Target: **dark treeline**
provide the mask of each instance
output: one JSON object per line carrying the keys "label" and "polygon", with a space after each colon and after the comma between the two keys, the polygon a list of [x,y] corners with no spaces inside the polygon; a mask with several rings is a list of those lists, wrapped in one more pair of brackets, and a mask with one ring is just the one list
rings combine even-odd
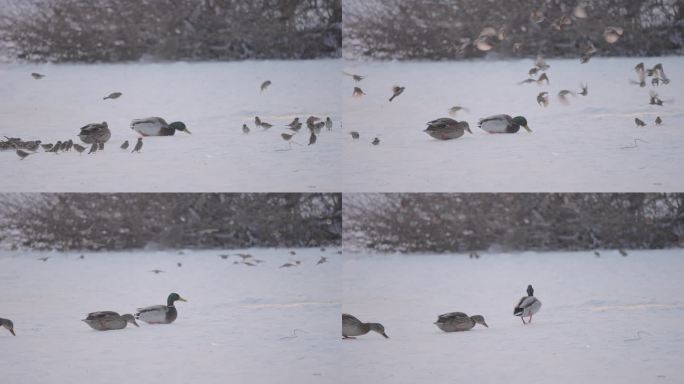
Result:
{"label": "dark treeline", "polygon": [[26,248],[40,250],[121,250],[147,247],[166,248],[275,247],[341,245],[341,208],[342,199],[340,194],[202,194],[0,194],[0,244],[10,248]]}
{"label": "dark treeline", "polygon": [[30,61],[71,62],[113,62],[145,59],[156,60],[228,60],[251,59],[305,59],[340,56],[342,11],[340,0],[71,0],[5,0],[9,4],[0,8],[0,48],[5,47],[7,57]]}
{"label": "dark treeline", "polygon": [[[589,41],[596,47],[598,56],[633,56],[681,54],[684,47],[684,3],[680,0],[597,0],[587,1],[565,0],[441,0],[424,1],[403,0],[343,0],[344,21],[343,34],[344,54],[348,57],[365,57],[381,59],[457,59],[477,57],[493,54],[499,57],[532,57],[538,54],[550,57],[578,57]],[[606,27],[621,27],[624,33],[618,41],[611,44],[603,37]],[[486,40],[492,47],[488,52],[477,49],[475,42],[484,33],[490,36]]]}
{"label": "dark treeline", "polygon": [[382,251],[415,252],[464,252],[476,250],[495,250],[500,251],[612,249],[616,248],[649,249],[684,246],[684,194],[386,194],[351,195],[345,195],[343,241],[345,245]]}

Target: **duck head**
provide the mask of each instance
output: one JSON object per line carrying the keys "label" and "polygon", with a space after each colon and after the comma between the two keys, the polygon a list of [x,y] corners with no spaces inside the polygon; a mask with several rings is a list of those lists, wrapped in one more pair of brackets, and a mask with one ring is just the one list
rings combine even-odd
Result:
{"label": "duck head", "polygon": [[385,332],[384,326],[378,323],[369,323],[370,330],[374,331],[389,339],[389,337]]}
{"label": "duck head", "polygon": [[528,284],[527,291],[528,296],[533,296],[534,294],[534,290],[532,286]]}
{"label": "duck head", "polygon": [[488,326],[485,321],[484,317],[481,315],[475,315],[470,317],[475,323],[480,324],[488,328]]}
{"label": "duck head", "polygon": [[125,314],[121,316],[126,322],[136,326],[136,327],[140,327],[139,326],[135,320],[134,316],[130,314]]}
{"label": "duck head", "polygon": [[173,306],[174,302],[177,301],[181,301],[186,302],[187,300],[181,297],[179,294],[175,293],[171,293],[168,297],[167,301],[167,305],[169,306]]}
{"label": "duck head", "polygon": [[169,124],[169,128],[170,127],[178,131],[181,131],[186,133],[191,134],[191,133],[183,122],[177,121],[178,122],[173,122]]}
{"label": "duck head", "polygon": [[470,130],[468,122],[464,121],[463,122],[463,128],[468,132],[471,134],[472,134],[472,131]]}
{"label": "duck head", "polygon": [[528,124],[526,118],[522,116],[517,116],[512,119],[514,123],[525,128],[528,132],[532,132],[532,131],[528,126]]}

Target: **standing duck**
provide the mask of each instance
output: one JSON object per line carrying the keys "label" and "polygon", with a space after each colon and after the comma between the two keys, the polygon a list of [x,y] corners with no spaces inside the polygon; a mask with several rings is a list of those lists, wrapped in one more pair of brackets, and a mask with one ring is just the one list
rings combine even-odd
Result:
{"label": "standing duck", "polygon": [[528,126],[525,117],[521,116],[512,117],[505,114],[500,114],[487,117],[480,120],[478,124],[480,128],[489,133],[517,133],[522,125],[528,132],[532,132]]}
{"label": "standing duck", "polygon": [[174,135],[176,131],[180,131],[191,134],[184,123],[179,121],[168,124],[163,118],[157,117],[147,117],[149,118],[135,119],[131,122],[130,128],[144,136],[170,136]]}
{"label": "standing duck", "polygon": [[472,133],[467,122],[464,121],[460,122],[450,118],[441,118],[434,120],[427,123],[428,127],[423,131],[434,138],[442,140],[456,139],[464,135],[465,131]]}
{"label": "standing duck", "polygon": [[138,309],[135,318],[150,324],[169,324],[176,320],[177,316],[177,311],[174,305],[175,301],[181,301],[186,302],[186,300],[176,293],[171,293],[167,299],[167,305],[158,305],[141,308]]}
{"label": "standing duck", "polygon": [[[532,320],[532,316],[538,312],[543,304],[534,296],[534,290],[532,286],[528,284],[527,292],[528,296],[522,297],[514,309],[514,316],[520,316],[523,324],[529,324]],[[524,317],[529,317],[528,322],[525,322]]]}
{"label": "standing duck", "polygon": [[450,332],[467,331],[473,328],[476,324],[480,324],[488,328],[488,327],[483,316],[479,315],[469,316],[461,312],[453,312],[444,314],[438,316],[438,320],[434,324],[445,332]]}
{"label": "standing duck", "polygon": [[92,328],[99,331],[116,330],[125,328],[128,323],[132,324],[139,327],[132,314],[128,314],[120,315],[116,312],[108,311],[99,311],[97,312],[89,313],[83,321],[89,325]]}
{"label": "standing duck", "polygon": [[376,323],[364,323],[355,317],[351,315],[342,313],[342,334],[344,339],[350,338],[354,338],[356,336],[364,335],[371,331],[377,332],[386,338],[389,338],[385,332],[383,325]]}
{"label": "standing duck", "polygon": [[0,318],[0,326],[4,327],[5,328],[14,336],[16,336],[15,332],[14,331],[14,326],[12,321],[8,319]]}
{"label": "standing duck", "polygon": [[87,144],[99,143],[103,143],[109,140],[111,136],[111,132],[108,127],[107,122],[100,123],[92,123],[80,128],[79,139],[80,137],[81,141]]}

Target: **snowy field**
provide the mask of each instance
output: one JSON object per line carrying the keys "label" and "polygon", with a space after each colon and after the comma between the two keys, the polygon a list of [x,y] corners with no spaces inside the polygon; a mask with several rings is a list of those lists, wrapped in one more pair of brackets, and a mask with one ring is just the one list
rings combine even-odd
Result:
{"label": "snowy field", "polygon": [[[323,250],[315,249],[296,249],[296,255],[289,255],[290,249],[258,249],[218,251],[96,253],[67,253],[34,253],[2,252],[0,259],[0,316],[14,321],[17,337],[0,328],[0,342],[3,352],[0,367],[3,383],[112,383],[117,382],[166,383],[335,383],[335,367],[339,345],[339,280],[341,266],[336,249]],[[150,325],[140,322],[140,329],[130,326],[123,330],[102,332],[93,330],[80,320],[90,311],[112,310],[127,314],[142,306],[164,304],[170,292],[177,292],[189,302],[177,302],[178,319],[170,325]],[[219,254],[232,254],[245,252],[265,261],[254,267],[233,264],[239,257],[219,258]],[[289,260],[302,262],[296,268],[278,268]],[[322,255],[329,257],[327,263],[316,265]],[[152,269],[162,269],[165,273],[153,274]],[[50,256],[46,263],[36,259]]]}
{"label": "snowy field", "polygon": [[[681,279],[684,269],[684,250],[646,251],[629,251],[627,258],[606,249],[598,259],[590,252],[560,253],[532,253],[501,255],[482,254],[480,259],[469,259],[467,255],[347,256],[343,268],[343,311],[355,315],[363,321],[383,323],[390,340],[374,333],[343,342],[339,368],[347,383],[542,383],[682,383],[684,379],[681,363],[684,359],[684,286]],[[469,332],[444,333],[432,324],[439,314],[453,311],[484,315],[489,328],[478,326]],[[524,295],[528,284],[532,284],[543,306],[530,325],[525,326],[512,313],[517,300]]]}
{"label": "snowy field", "polygon": [[[47,142],[72,139],[76,141],[79,128],[89,123],[107,122],[113,133],[103,152],[92,155],[71,153],[49,154],[40,152],[21,161],[14,151],[0,152],[3,164],[0,171],[4,191],[96,192],[197,192],[279,192],[336,191],[339,186],[331,176],[340,162],[342,141],[339,91],[341,60],[318,60],[314,61],[254,61],[223,63],[196,63],[57,65],[0,64],[0,135]],[[132,119],[158,115],[170,121],[184,121],[193,135],[181,133],[171,137],[147,137],[140,155],[120,150],[119,146],[127,139],[133,145],[138,136],[129,126]],[[312,115],[333,118],[333,131],[322,130],[315,145],[307,146],[310,137],[305,125],[294,138],[291,147],[280,137],[295,116],[303,120]],[[255,115],[275,126],[267,131],[254,126]],[[118,100],[102,100],[105,96],[116,91],[124,93]],[[262,93],[259,86],[267,79],[273,84]],[[248,136],[242,133],[243,122],[253,130]],[[35,81],[31,76],[33,71],[47,76]]]}
{"label": "snowy field", "polygon": [[[346,72],[369,76],[358,84],[345,75],[342,92],[345,135],[343,174],[343,191],[406,192],[468,191],[497,192],[681,191],[684,187],[680,164],[684,163],[684,57],[659,57],[655,58],[593,58],[588,64],[580,64],[578,60],[548,60],[550,85],[516,84],[527,77],[534,60],[439,62],[345,62]],[[456,119],[468,121],[474,133],[455,140],[439,141],[422,132],[427,121],[448,116],[448,109],[456,105],[466,107],[470,111],[458,113]],[[533,134],[522,131],[513,135],[491,135],[477,128],[479,118],[501,113],[526,116]],[[637,80],[634,65],[643,61],[648,69],[661,62],[671,83],[654,88],[650,83],[644,88],[629,83],[629,79]],[[589,85],[589,96],[569,96],[570,106],[561,105],[555,96],[564,89],[579,93],[581,82]],[[537,104],[536,97],[542,90],[550,93],[550,106],[543,108]],[[664,102],[664,106],[650,105],[649,91],[653,87]],[[393,85],[405,86],[406,90],[392,102],[388,102]],[[360,99],[352,98],[353,86],[360,86],[367,95]],[[648,123],[645,128],[635,128],[635,116]],[[357,130],[362,137],[354,142],[348,134]],[[377,147],[370,144],[375,136],[382,140]],[[654,121],[659,115],[664,125],[656,127]]]}

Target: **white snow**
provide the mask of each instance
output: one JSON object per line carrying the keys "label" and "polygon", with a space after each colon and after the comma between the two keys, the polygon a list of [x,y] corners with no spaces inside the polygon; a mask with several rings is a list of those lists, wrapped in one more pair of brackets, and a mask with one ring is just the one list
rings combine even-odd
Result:
{"label": "white snow", "polygon": [[[14,151],[0,152],[4,166],[0,168],[3,191],[92,192],[200,192],[276,192],[337,191],[338,185],[330,176],[339,164],[342,147],[341,142],[339,85],[342,62],[338,60],[310,61],[254,61],[219,63],[149,63],[78,65],[68,64],[52,65],[0,64],[0,135],[53,142],[59,140],[77,139],[79,128],[89,123],[107,121],[112,131],[112,138],[106,145],[104,152],[91,155],[73,153],[47,154],[40,152],[20,161]],[[141,155],[118,149],[125,139],[133,143],[139,137],[129,126],[132,119],[158,115],[170,121],[184,121],[193,134],[180,133],[172,137],[147,137]],[[296,115],[303,120],[310,115],[329,116],[335,121],[332,133],[324,129],[315,145],[308,146],[309,134],[305,126],[293,139],[292,150],[279,135]],[[256,115],[276,126],[265,132],[253,125]],[[113,91],[124,92],[118,100],[102,100]],[[259,87],[266,79],[274,83],[262,94]],[[36,81],[29,75],[33,72],[45,74],[45,78]],[[248,136],[242,133],[242,123],[247,123],[252,131]]]}
{"label": "white snow", "polygon": [[[533,65],[533,60],[438,62],[345,62],[345,71],[369,76],[358,84],[346,75],[342,88],[343,111],[345,127],[343,178],[342,191],[397,192],[494,192],[681,191],[684,187],[680,164],[684,163],[684,86],[684,57],[655,57],[651,58],[595,58],[585,65],[576,60],[548,60],[550,86],[533,84],[519,85]],[[458,113],[457,120],[467,120],[474,133],[455,140],[439,141],[422,132],[427,121],[448,116],[448,109],[454,105],[466,106],[471,111]],[[476,127],[480,118],[501,113],[526,116],[533,133],[522,131],[513,135],[490,135]],[[649,83],[644,89],[628,82],[638,77],[632,68],[642,60],[649,69],[660,61],[672,83],[655,88]],[[561,89],[580,92],[580,83],[589,83],[589,96],[569,96],[570,106],[562,106],[555,97]],[[665,102],[664,106],[649,105],[649,89],[655,89]],[[550,105],[545,109],[537,104],[536,95],[543,91],[550,92]],[[392,102],[388,102],[393,85],[406,86],[406,91]],[[360,99],[351,98],[353,86],[360,86],[367,95]],[[640,129],[635,126],[635,116],[649,124]],[[360,131],[360,140],[352,141],[349,131]],[[655,127],[655,116],[661,116],[664,125]],[[370,144],[375,136],[382,141],[377,147]]]}
{"label": "white snow", "polygon": [[[38,253],[6,252],[0,254],[0,317],[13,320],[17,337],[0,328],[0,343],[3,353],[0,366],[4,383],[123,383],[133,381],[143,383],[336,383],[336,357],[339,346],[339,280],[341,265],[336,249],[329,248],[324,251],[312,249],[295,249],[296,255],[289,255],[290,249],[258,249],[215,251],[87,253],[79,260],[80,253]],[[130,326],[123,330],[102,332],[93,330],[80,320],[89,312],[103,309],[129,313],[142,306],[164,304],[170,292],[177,292],[189,302],[177,302],[178,319],[170,325],[150,325],[141,323],[139,328]],[[217,254],[246,252],[266,262],[254,267],[233,264],[237,256],[223,260]],[[300,260],[302,265],[292,268],[278,268],[289,260]],[[328,257],[329,263],[315,264],[322,254]],[[148,272],[154,269],[167,271],[159,274]],[[45,263],[36,258],[50,256]]]}
{"label": "white snow", "polygon": [[[684,358],[684,289],[681,279],[684,269],[683,250],[630,251],[627,257],[620,256],[617,251],[602,251],[599,259],[590,252],[562,252],[507,254],[483,254],[479,260],[460,254],[432,255],[407,255],[345,256],[343,267],[343,311],[355,315],[363,321],[383,323],[390,340],[373,333],[343,342],[339,368],[348,383],[460,383],[681,383],[684,379],[681,363]],[[478,326],[469,332],[444,333],[432,324],[439,314],[453,311],[484,315],[490,328]],[[530,283],[543,306],[530,325],[523,325],[519,318],[513,316],[513,309]]]}

